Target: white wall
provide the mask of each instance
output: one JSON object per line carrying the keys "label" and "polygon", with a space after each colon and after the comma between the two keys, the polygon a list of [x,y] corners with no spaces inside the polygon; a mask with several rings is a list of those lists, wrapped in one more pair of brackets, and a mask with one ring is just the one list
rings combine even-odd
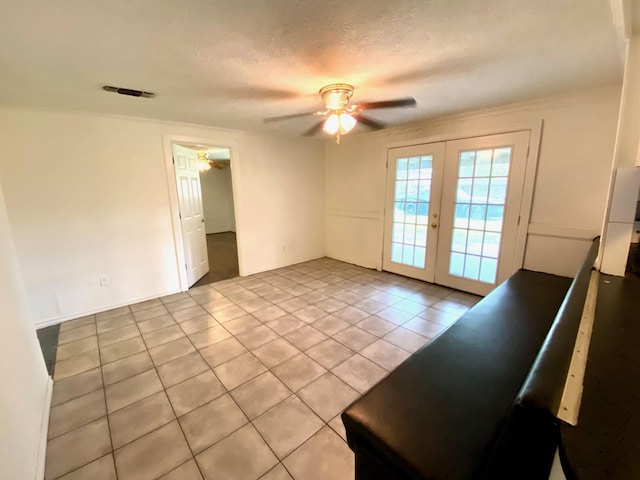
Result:
{"label": "white wall", "polygon": [[367,134],[345,137],[340,144],[326,142],[326,250],[328,256],[372,268],[381,268],[383,237],[386,153],[390,146],[409,145],[453,138],[502,132],[521,122],[544,121],[535,189],[524,262],[524,268],[562,275],[573,276],[585,254],[592,238],[600,233],[606,202],[621,88],[616,86],[550,99],[404,126]]}
{"label": "white wall", "polygon": [[0,286],[0,323],[1,327],[0,346],[0,479],[34,479],[42,467],[44,442],[41,444],[41,427],[44,420],[43,416],[48,410],[48,386],[50,382],[32,323],[28,317],[25,295],[1,189],[0,190]]}
{"label": "white wall", "polygon": [[[176,213],[170,207],[170,182],[175,182],[166,162],[167,137],[229,147],[232,152],[241,274],[246,275],[322,256],[324,252],[324,164],[322,142],[305,139],[285,138],[194,126],[110,116],[43,110],[0,108],[0,143],[4,146],[0,163],[0,176],[31,312],[36,323],[45,324],[177,291],[180,287],[177,253],[171,224],[178,221]],[[98,278],[109,277],[109,288],[100,288]]]}
{"label": "white wall", "polygon": [[234,212],[231,168],[218,169],[212,168],[208,170],[200,172],[203,207],[204,211],[206,233],[210,234],[222,232],[236,231]]}
{"label": "white wall", "polygon": [[634,237],[637,194],[640,183],[640,96],[640,37],[637,33],[628,40],[625,62],[625,69],[614,157],[612,163],[611,180],[609,194],[609,202],[603,229],[603,246],[601,250],[601,269],[603,273],[621,276],[625,274],[631,241]]}

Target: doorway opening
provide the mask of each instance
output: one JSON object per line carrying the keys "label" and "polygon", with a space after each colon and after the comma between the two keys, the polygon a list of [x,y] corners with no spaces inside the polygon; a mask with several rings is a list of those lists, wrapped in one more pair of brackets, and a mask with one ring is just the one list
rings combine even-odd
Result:
{"label": "doorway opening", "polygon": [[229,148],[179,142],[171,144],[179,207],[179,217],[182,234],[187,282],[189,288],[216,282],[239,276],[235,210],[231,168],[231,152]]}

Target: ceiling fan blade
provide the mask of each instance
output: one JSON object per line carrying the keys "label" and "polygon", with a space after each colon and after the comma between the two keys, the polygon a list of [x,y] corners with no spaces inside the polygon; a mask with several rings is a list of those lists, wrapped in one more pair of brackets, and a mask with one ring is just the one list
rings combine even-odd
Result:
{"label": "ceiling fan blade", "polygon": [[415,99],[411,97],[406,98],[375,102],[370,102],[358,104],[355,105],[355,109],[358,111],[378,109],[394,108],[401,107],[414,107],[418,104]]}
{"label": "ceiling fan blade", "polygon": [[360,123],[369,127],[373,129],[378,130],[385,128],[386,124],[382,123],[360,114],[355,113],[351,115]]}
{"label": "ceiling fan blade", "polygon": [[308,97],[316,99],[316,95],[311,95],[301,94],[295,91],[282,89],[270,88],[262,86],[246,85],[237,85],[229,87],[221,86],[215,88],[212,96],[219,98],[226,98],[254,100],[278,101],[294,99],[300,99]]}
{"label": "ceiling fan blade", "polygon": [[278,116],[265,118],[263,121],[265,123],[269,123],[286,120],[296,118],[316,115],[320,113],[316,111],[312,111],[314,112],[308,112],[293,114]]}
{"label": "ceiling fan blade", "polygon": [[324,121],[321,121],[317,123],[303,134],[303,136],[312,136],[319,132],[321,129],[323,125]]}

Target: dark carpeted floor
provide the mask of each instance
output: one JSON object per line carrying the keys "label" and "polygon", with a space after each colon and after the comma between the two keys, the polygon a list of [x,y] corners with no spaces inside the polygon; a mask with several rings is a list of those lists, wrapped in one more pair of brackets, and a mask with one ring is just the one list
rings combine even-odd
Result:
{"label": "dark carpeted floor", "polygon": [[210,271],[192,286],[195,287],[239,276],[237,246],[236,236],[235,232],[223,232],[225,233],[207,234],[207,244]]}

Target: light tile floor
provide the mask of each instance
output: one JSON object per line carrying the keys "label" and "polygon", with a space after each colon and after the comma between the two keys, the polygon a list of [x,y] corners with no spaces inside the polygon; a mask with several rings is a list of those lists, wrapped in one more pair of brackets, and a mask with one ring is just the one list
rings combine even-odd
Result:
{"label": "light tile floor", "polygon": [[455,320],[480,298],[429,284],[324,258],[281,269],[195,288],[189,291],[65,322],[60,329],[46,464],[46,479],[128,480],[133,479],[326,480],[354,479],[354,460],[339,416],[342,410]]}

